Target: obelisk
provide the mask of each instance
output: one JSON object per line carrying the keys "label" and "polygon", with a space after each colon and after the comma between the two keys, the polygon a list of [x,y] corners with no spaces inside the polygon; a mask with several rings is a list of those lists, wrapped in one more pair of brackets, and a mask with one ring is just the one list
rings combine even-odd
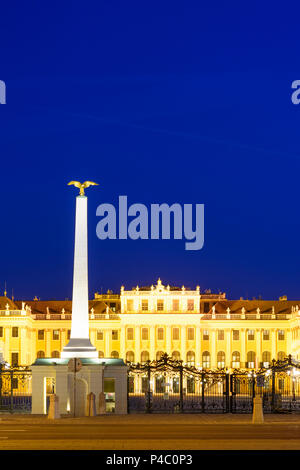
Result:
{"label": "obelisk", "polygon": [[76,181],[71,181],[69,185],[74,185],[80,189],[80,195],[76,197],[75,243],[74,254],[73,288],[72,307],[72,316],[71,333],[69,342],[64,348],[61,355],[62,358],[97,358],[97,350],[92,344],[89,337],[89,315],[88,292],[88,249],[87,226],[87,198],[83,190],[91,185],[96,185],[96,183],[87,181],[82,184]]}

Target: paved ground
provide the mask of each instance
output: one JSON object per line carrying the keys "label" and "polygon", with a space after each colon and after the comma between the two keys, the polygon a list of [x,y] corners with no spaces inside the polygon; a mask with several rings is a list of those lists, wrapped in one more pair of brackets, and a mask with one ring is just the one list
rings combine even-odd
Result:
{"label": "paved ground", "polygon": [[100,416],[92,418],[64,418],[50,422],[46,417],[18,416],[1,415],[0,422],[0,450],[9,449],[52,449],[104,449],[109,450],[138,449],[161,450],[165,449],[238,450],[290,450],[295,449],[300,450],[300,415],[266,415],[264,425],[252,425],[251,420],[251,415],[139,415],[117,416]]}

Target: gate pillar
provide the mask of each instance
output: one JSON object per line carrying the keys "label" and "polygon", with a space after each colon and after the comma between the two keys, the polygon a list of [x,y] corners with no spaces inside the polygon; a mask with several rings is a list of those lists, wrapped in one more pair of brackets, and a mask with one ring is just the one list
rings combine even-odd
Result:
{"label": "gate pillar", "polygon": [[255,424],[262,424],[264,421],[263,408],[262,399],[263,398],[258,396],[253,399],[253,410],[252,423]]}

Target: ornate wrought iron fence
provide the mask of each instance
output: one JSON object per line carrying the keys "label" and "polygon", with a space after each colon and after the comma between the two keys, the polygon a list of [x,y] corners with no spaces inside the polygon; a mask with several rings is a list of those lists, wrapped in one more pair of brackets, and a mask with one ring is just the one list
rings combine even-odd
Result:
{"label": "ornate wrought iron fence", "polygon": [[258,370],[206,370],[184,365],[182,361],[172,359],[165,353],[160,360],[134,364],[130,364],[128,376],[128,410],[132,413],[232,413],[252,413],[253,405],[253,399],[257,394],[263,397],[264,412],[282,413],[300,411],[300,362],[295,361],[289,356],[283,361],[273,361],[271,367]]}
{"label": "ornate wrought iron fence", "polygon": [[31,385],[32,379],[31,370],[26,367],[18,367],[7,369],[2,365],[0,365],[0,412],[23,413],[31,413],[31,408],[32,392]]}

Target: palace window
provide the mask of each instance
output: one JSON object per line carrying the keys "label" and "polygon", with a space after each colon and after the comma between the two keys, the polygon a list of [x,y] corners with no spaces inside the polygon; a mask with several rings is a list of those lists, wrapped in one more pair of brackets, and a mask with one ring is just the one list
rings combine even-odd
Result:
{"label": "palace window", "polygon": [[210,309],[210,305],[209,302],[204,302],[204,313],[208,313]]}
{"label": "palace window", "polygon": [[220,368],[224,368],[225,366],[225,352],[221,351],[219,351],[217,355],[217,367]]}
{"label": "palace window", "polygon": [[53,330],[53,340],[59,340],[59,330]]}
{"label": "palace window", "polygon": [[126,302],[127,307],[127,311],[131,312],[132,310],[133,312],[133,299],[127,300],[127,304]]}
{"label": "palace window", "polygon": [[209,340],[209,331],[208,330],[204,330],[203,333],[203,340]]}
{"label": "palace window", "polygon": [[149,335],[149,331],[148,328],[142,328],[142,340],[148,340]]}
{"label": "palace window", "polygon": [[232,368],[239,368],[240,366],[240,352],[236,351],[235,350],[232,354]]}
{"label": "palace window", "polygon": [[141,354],[141,363],[145,363],[146,362],[150,359],[149,352],[147,351],[142,351]]}
{"label": "palace window", "polygon": [[172,384],[173,393],[175,394],[179,393],[180,390],[179,377],[173,377]]}
{"label": "palace window", "polygon": [[195,353],[192,351],[188,351],[187,354],[186,358],[188,366],[195,366]]}
{"label": "palace window", "polygon": [[202,366],[203,368],[208,369],[210,368],[210,353],[208,351],[204,351],[202,355]]}
{"label": "palace window", "polygon": [[102,330],[97,330],[97,340],[98,340],[102,341],[103,339],[104,334]]}
{"label": "palace window", "polygon": [[41,350],[37,352],[37,358],[45,358],[45,352]]}
{"label": "palace window", "polygon": [[172,354],[172,359],[175,360],[180,360],[180,352],[178,351],[173,351]]}
{"label": "palace window", "polygon": [[194,309],[194,300],[192,299],[188,299],[187,304],[187,310],[189,311],[193,311]]}
{"label": "palace window", "polygon": [[268,368],[270,366],[271,360],[271,355],[269,351],[264,351],[262,355],[262,366],[266,368]]}
{"label": "palace window", "polygon": [[255,352],[253,351],[251,351],[247,353],[247,362],[246,366],[249,368],[254,369],[255,367]]}
{"label": "palace window", "polygon": [[269,330],[263,330],[263,340],[268,341],[270,338],[270,334]]}
{"label": "palace window", "polygon": [[163,311],[164,309],[164,301],[162,300],[157,300],[157,311]]}
{"label": "palace window", "polygon": [[193,341],[194,339],[195,333],[195,329],[193,328],[188,328],[188,340],[189,340]]}
{"label": "palace window", "polygon": [[173,340],[179,340],[179,328],[176,327],[172,329],[172,334]]}
{"label": "palace window", "polygon": [[148,392],[148,377],[142,377],[142,393],[144,393]]}
{"label": "palace window", "polygon": [[3,337],[3,327],[0,327],[0,337]]}
{"label": "palace window", "polygon": [[284,340],[285,338],[285,334],[284,330],[278,330],[278,340]]}
{"label": "palace window", "polygon": [[116,351],[112,351],[111,354],[111,358],[118,359],[119,357],[119,353]]}
{"label": "palace window", "polygon": [[44,330],[38,330],[38,340],[44,340]]}
{"label": "palace window", "polygon": [[156,393],[164,393],[165,391],[165,380],[163,376],[157,376],[155,380],[155,389]]}
{"label": "palace window", "polygon": [[59,358],[60,356],[60,355],[59,351],[55,350],[56,351],[52,351],[51,356],[53,358]]}
{"label": "palace window", "polygon": [[179,301],[178,299],[174,299],[172,303],[173,303],[173,311],[179,311]]}
{"label": "palace window", "polygon": [[100,358],[104,358],[104,352],[102,351],[98,351],[98,357]]}
{"label": "palace window", "polygon": [[133,340],[134,338],[134,332],[133,328],[127,328],[127,340]]}
{"label": "palace window", "polygon": [[134,393],[134,377],[132,376],[130,377],[128,377],[128,392],[130,393]]}
{"label": "palace window", "polygon": [[142,300],[142,311],[148,311],[148,300]]}
{"label": "palace window", "polygon": [[219,341],[223,341],[224,339],[224,330],[218,330],[218,339]]}
{"label": "palace window", "polygon": [[164,338],[164,328],[158,328],[157,331],[157,340],[163,340]]}
{"label": "palace window", "polygon": [[283,361],[286,357],[286,356],[285,352],[281,351],[279,351],[277,355],[277,359],[280,361]]}
{"label": "palace window", "polygon": [[255,334],[254,330],[248,330],[247,334],[248,336],[248,340],[254,340],[254,336]]}
{"label": "palace window", "polygon": [[18,366],[19,360],[19,354],[17,352],[13,352],[12,354],[11,352],[11,366],[14,367]]}
{"label": "palace window", "polygon": [[159,361],[162,357],[164,354],[164,352],[162,351],[157,351],[156,354],[156,360]]}
{"label": "palace window", "polygon": [[194,394],[195,392],[195,381],[194,377],[187,377],[187,393],[189,393]]}
{"label": "palace window", "polygon": [[118,330],[112,330],[112,340],[118,340]]}
{"label": "palace window", "polygon": [[132,351],[128,351],[126,354],[126,362],[134,362],[134,352]]}
{"label": "palace window", "polygon": [[67,331],[67,339],[69,340],[71,336],[71,331],[69,328]]}
{"label": "palace window", "polygon": [[17,327],[12,327],[12,337],[18,337],[19,335],[19,328]]}
{"label": "palace window", "polygon": [[234,340],[238,341],[239,339],[239,330],[233,330],[232,335],[233,333],[233,340]]}

